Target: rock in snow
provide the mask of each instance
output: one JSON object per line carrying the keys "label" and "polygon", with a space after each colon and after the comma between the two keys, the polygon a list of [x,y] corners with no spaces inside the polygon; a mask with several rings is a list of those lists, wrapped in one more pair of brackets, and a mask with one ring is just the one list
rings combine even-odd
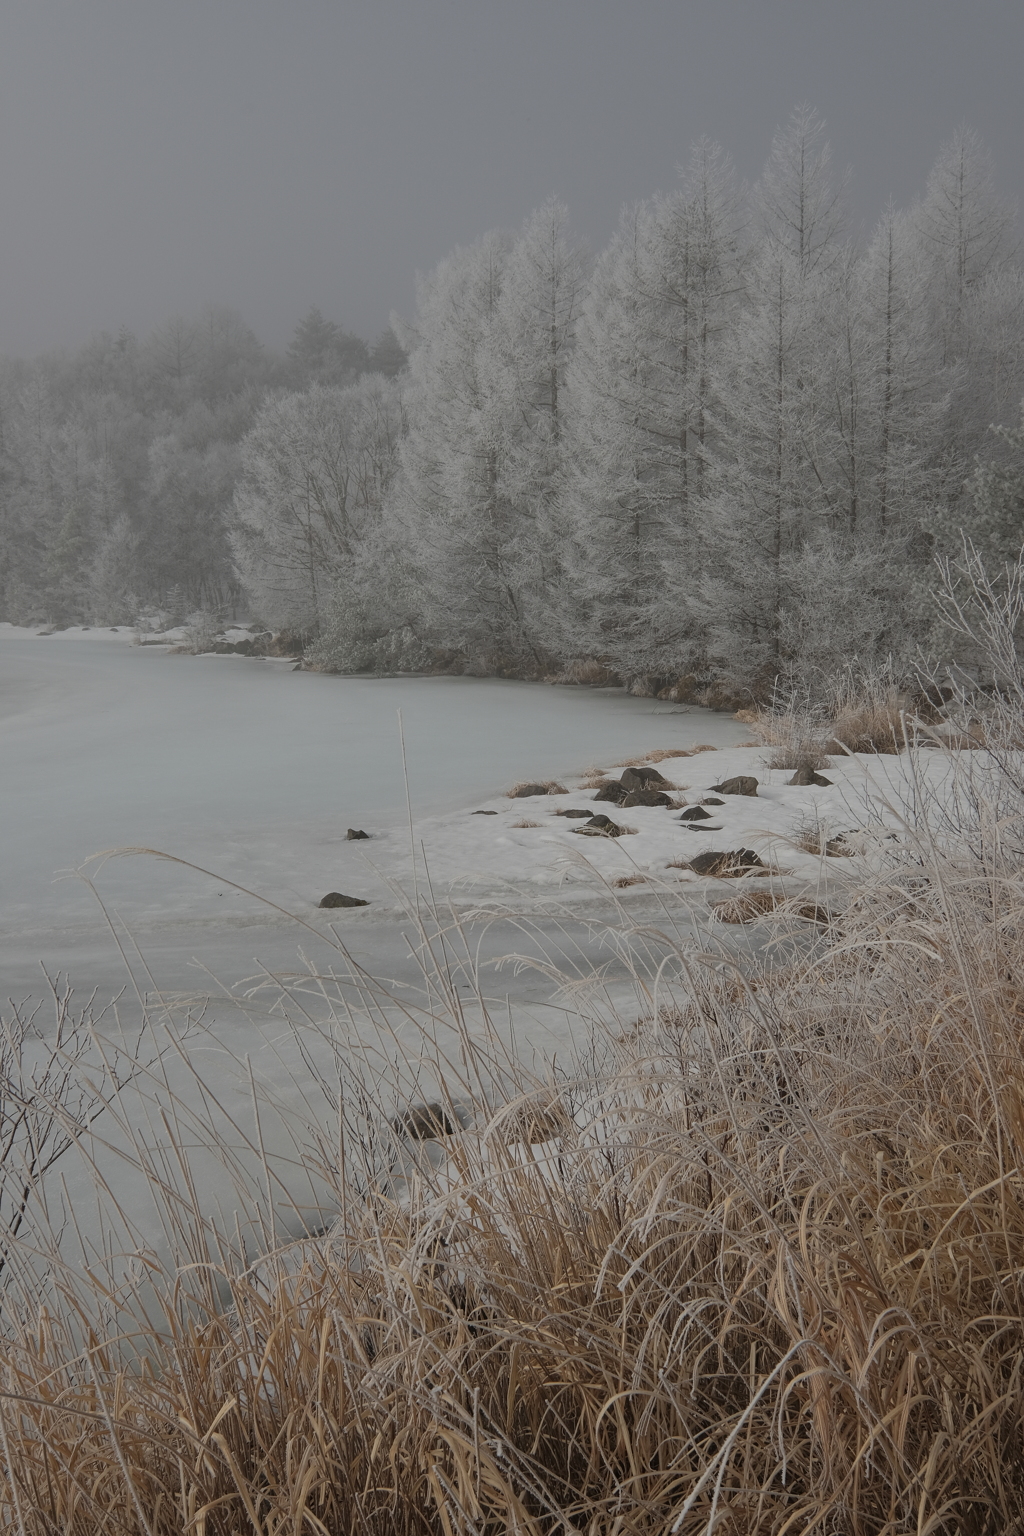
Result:
{"label": "rock in snow", "polygon": [[787,782],[789,786],[806,787],[814,786],[819,787],[831,787],[832,781],[813,770],[809,766],[805,765],[798,768],[791,779]]}
{"label": "rock in snow", "polygon": [[741,775],[726,780],[719,784],[710,787],[720,794],[757,797],[758,780],[751,776]]}
{"label": "rock in snow", "polygon": [[629,792],[625,785],[617,780],[612,780],[602,785],[594,797],[595,802],[608,802],[621,805]]}
{"label": "rock in snow", "polygon": [[582,835],[616,837],[621,835],[621,828],[605,815],[600,814],[592,817],[585,826],[571,829],[574,833]]}
{"label": "rock in snow", "polygon": [[435,1102],[413,1106],[395,1118],[391,1125],[397,1134],[415,1140],[436,1140],[454,1135],[457,1128],[443,1105]]}
{"label": "rock in snow", "polygon": [[630,790],[622,802],[623,809],[636,806],[659,807],[671,807],[673,802],[667,793],[652,789]]}
{"label": "rock in snow", "polygon": [[341,908],[360,907],[369,905],[368,901],[363,899],[346,895],[336,891],[332,891],[326,894],[318,904],[320,908]]}
{"label": "rock in snow", "polygon": [[764,863],[753,850],[745,848],[726,852],[710,851],[699,854],[690,862],[690,868],[697,874],[703,876],[731,877],[739,875],[751,868],[765,868]]}
{"label": "rock in snow", "polygon": [[627,791],[640,791],[652,789],[670,789],[674,787],[656,768],[644,767],[639,768],[627,767],[622,772],[620,776],[621,783]]}

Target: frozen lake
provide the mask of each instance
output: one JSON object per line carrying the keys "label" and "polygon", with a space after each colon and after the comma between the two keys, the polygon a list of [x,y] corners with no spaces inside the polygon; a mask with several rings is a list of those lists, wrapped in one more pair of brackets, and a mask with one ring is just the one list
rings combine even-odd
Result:
{"label": "frozen lake", "polygon": [[[293,1167],[293,1130],[324,1114],[311,1066],[331,1076],[338,1052],[376,1051],[399,1101],[425,1090],[419,1071],[423,990],[402,893],[412,888],[409,826],[397,717],[402,714],[417,849],[428,859],[435,896],[457,895],[461,904],[521,901],[538,933],[607,961],[584,923],[552,919],[545,892],[558,901],[564,863],[581,851],[609,860],[628,857],[618,846],[566,837],[571,823],[557,823],[555,832],[513,830],[520,813],[502,794],[515,780],[567,776],[663,747],[737,743],[745,729],[731,719],[602,692],[463,678],[343,679],[293,671],[288,662],[174,655],[94,632],[38,637],[0,625],[0,999],[45,996],[40,967],[68,975],[81,1001],[95,990],[100,1004],[125,987],[124,998],[102,1026],[107,1039],[134,1038],[142,994],[163,1059],[158,1077],[142,1080],[122,1098],[123,1124],[103,1116],[99,1163],[132,1227],[129,1242],[165,1243],[146,1181],[130,1170],[137,1136],[161,1148],[169,1094],[188,1108],[183,1132],[205,1209],[221,1206],[229,1228],[238,1190],[213,1145],[251,1171],[254,1094],[271,1107],[259,1141],[277,1167]],[[572,1011],[551,1000],[552,983],[536,971],[487,970],[487,987],[527,1061],[572,1054]],[[391,981],[412,1010],[386,1006],[373,1027],[294,978],[340,966],[333,925],[358,967]],[[89,1171],[69,1157],[49,1198],[58,1223],[94,1199]],[[473,939],[483,960],[530,946],[523,924],[503,919]],[[130,846],[160,850],[213,872],[205,875],[147,856],[89,862],[94,888],[76,874],[98,852]],[[371,905],[351,912],[318,911],[317,902],[330,888],[366,896]],[[283,980],[252,998],[242,982],[263,972]],[[452,981],[475,1033],[471,983]],[[316,1211],[323,1193],[307,1181],[294,1197]],[[236,888],[257,893],[310,926],[304,927]],[[350,825],[372,834],[368,842],[345,841]],[[496,817],[471,814],[489,800]],[[188,1130],[193,1110],[207,1129]]]}
{"label": "frozen lake", "polygon": [[[197,959],[230,987],[260,964],[293,970],[299,940],[308,948],[313,936],[228,885],[242,886],[321,927],[336,914],[317,913],[317,901],[330,888],[368,896],[373,906],[349,918],[352,947],[370,971],[404,964],[395,881],[409,885],[409,832],[397,713],[403,719],[411,803],[418,837],[435,819],[478,806],[520,779],[565,776],[659,747],[738,743],[746,728],[729,718],[601,691],[466,678],[346,679],[293,671],[290,663],[235,657],[173,655],[96,631],[39,637],[0,625],[0,728],[3,743],[0,812],[0,928],[4,997],[40,996],[39,964],[68,973],[78,992],[108,996],[124,985],[126,972],[95,894],[73,872],[100,851],[130,846],[161,850],[214,872],[212,879],[145,856],[93,865],[96,893],[145,956],[150,981],[170,996],[188,996],[209,986],[193,962]],[[445,824],[443,888],[470,878],[487,896],[488,850],[461,844]],[[372,833],[371,843],[345,842],[349,825]],[[471,827],[478,836],[489,825],[480,817]]]}

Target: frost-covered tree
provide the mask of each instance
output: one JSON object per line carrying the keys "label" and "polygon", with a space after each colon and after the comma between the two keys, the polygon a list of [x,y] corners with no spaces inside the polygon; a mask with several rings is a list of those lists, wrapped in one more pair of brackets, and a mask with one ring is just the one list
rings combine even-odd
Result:
{"label": "frost-covered tree", "polygon": [[702,553],[700,537],[709,463],[717,447],[717,379],[723,340],[739,299],[742,207],[727,157],[713,144],[702,140],[694,149],[680,190],[626,212],[611,246],[598,263],[583,312],[579,345],[571,372],[572,442],[564,493],[569,589],[562,611],[571,624],[564,638],[572,651],[600,655],[629,676],[640,677],[679,665],[698,642],[690,600],[699,582]]}
{"label": "frost-covered tree", "polygon": [[1011,563],[1018,558],[1024,545],[1024,400],[1021,401],[1019,423],[1015,428],[995,427],[993,431],[1000,451],[991,451],[977,463],[970,483],[971,509],[969,537],[980,553],[994,563]]}
{"label": "frost-covered tree", "polygon": [[825,135],[825,124],[813,108],[805,104],[795,108],[785,128],[776,132],[767,164],[756,189],[756,198],[765,233],[773,248],[790,253],[801,280],[827,269],[841,251],[845,214],[844,201],[847,178],[834,176],[831,149]]}
{"label": "frost-covered tree", "polygon": [[712,662],[736,679],[764,690],[790,666],[790,616],[801,601],[802,552],[825,538],[838,517],[856,515],[856,493],[850,495],[851,435],[856,433],[857,363],[846,351],[852,336],[850,258],[842,243],[842,183],[834,178],[823,123],[810,108],[800,107],[776,137],[754,199],[762,232],[748,262],[742,309],[729,335],[722,375],[723,450],[715,463],[703,527],[708,556],[699,605],[707,626]]}
{"label": "frost-covered tree", "polygon": [[313,306],[295,328],[288,350],[288,360],[291,382],[300,389],[314,382],[337,385],[350,383],[371,367],[369,348],[362,339],[341,329],[333,322],[325,319],[317,307]]}
{"label": "frost-covered tree", "polygon": [[337,605],[339,590],[356,590],[362,577],[375,580],[369,557],[395,464],[402,423],[401,388],[379,376],[367,376],[343,389],[314,384],[309,390],[267,401],[241,444],[241,468],[234,496],[235,531],[231,539],[240,578],[258,616],[271,625],[315,632]]}
{"label": "frost-covered tree", "polygon": [[812,382],[819,359],[806,323],[809,311],[807,284],[797,253],[767,240],[749,266],[744,314],[732,334],[722,377],[723,408],[728,427],[726,448],[714,465],[704,526],[709,557],[702,583],[700,606],[708,630],[712,662],[737,681],[756,679],[759,687],[767,686],[786,669],[787,616],[799,598],[799,555],[805,543],[818,531],[821,515],[828,505],[821,488],[820,440]]}
{"label": "frost-covered tree", "polygon": [[402,525],[410,560],[410,601],[419,604],[419,621],[436,645],[464,653],[484,667],[516,667],[531,650],[522,605],[520,530],[503,481],[503,395],[495,391],[492,341],[511,243],[507,236],[492,233],[469,247],[457,249],[417,285],[416,319],[409,325],[394,317],[393,325],[409,358],[409,427],[400,449],[401,471],[395,494],[395,513]]}
{"label": "frost-covered tree", "polygon": [[530,216],[510,246],[492,324],[481,354],[481,374],[497,445],[496,495],[507,509],[511,524],[509,558],[525,640],[534,648],[552,632],[551,611],[557,602],[559,559],[554,504],[562,473],[565,438],[566,380],[585,283],[586,259],[569,226],[568,209],[556,199],[550,199]]}
{"label": "frost-covered tree", "polygon": [[914,210],[914,220],[928,266],[928,290],[945,363],[955,362],[970,346],[970,333],[966,325],[970,301],[990,275],[1005,265],[1013,250],[1014,207],[998,195],[990,156],[979,134],[968,126],[961,126],[950,142],[944,145],[929,175],[925,194]]}

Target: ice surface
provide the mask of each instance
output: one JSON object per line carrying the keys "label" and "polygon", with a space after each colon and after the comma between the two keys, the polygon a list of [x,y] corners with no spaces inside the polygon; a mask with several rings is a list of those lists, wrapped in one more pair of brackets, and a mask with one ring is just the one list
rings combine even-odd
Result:
{"label": "ice surface", "polygon": [[[419,890],[462,910],[502,907],[507,916],[473,932],[482,960],[559,945],[571,963],[582,955],[610,964],[599,927],[623,908],[660,924],[685,920],[685,907],[666,908],[665,891],[702,884],[671,865],[706,848],[750,845],[766,851],[816,809],[837,828],[860,824],[869,770],[862,761],[840,763],[832,790],[788,788],[788,773],[764,771],[761,749],[739,746],[748,729],[731,719],[601,691],[463,678],[345,679],[294,671],[288,661],[181,655],[129,644],[131,631],[86,630],[40,635],[0,625],[0,939],[3,997],[42,996],[39,963],[68,974],[79,995],[112,996],[129,978],[109,925],[120,933],[135,987],[169,1009],[157,1018],[174,1030],[190,1009],[206,1011],[171,1079],[187,1097],[201,1081],[240,1124],[249,1112],[254,1084],[301,1120],[309,1073],[279,1007],[282,984],[293,993],[287,1012],[300,1029],[330,1012],[307,971],[339,967],[341,944],[368,973],[389,978],[412,998],[421,984],[407,908],[414,881],[397,713],[403,718]],[[727,775],[752,772],[762,781],[758,799],[732,799],[715,815],[724,832],[691,832],[664,809],[638,807],[613,814],[637,833],[614,841],[579,837],[555,810],[588,803],[594,792],[576,781],[593,764],[609,770],[630,757],[700,742],[719,750],[658,763],[692,801]],[[508,968],[487,972],[490,996],[510,996],[520,1054],[565,1057],[572,1051],[572,1015],[538,971]],[[128,846],[160,850],[213,872],[207,876],[146,855],[86,863],[92,854]],[[567,795],[509,801],[504,792],[518,779],[563,781]],[[157,1232],[144,1188],[125,1189],[118,1196],[141,1229]],[[414,1062],[422,1042],[396,1014],[388,1052]],[[328,889],[366,897],[372,904],[352,912],[318,911],[317,902]],[[778,862],[813,882],[818,861],[782,845]],[[234,1196],[216,1168],[207,1167],[204,1188],[228,1209]],[[329,1060],[331,1044],[309,1024],[308,1050]],[[287,1133],[264,1132],[271,1153],[287,1157]],[[70,1199],[86,1198],[82,1169],[67,1174]],[[262,975],[265,988],[250,999],[239,982]],[[612,882],[633,873],[648,878],[619,892]],[[135,1016],[130,987],[120,1011],[130,1027]],[[142,1094],[130,1114],[142,1124],[150,1113]],[[346,842],[349,826],[371,833],[369,842]],[[269,908],[237,887],[256,893],[301,921]],[[473,1022],[470,987],[458,982]],[[86,868],[95,888],[72,872]]]}
{"label": "ice surface", "polygon": [[[147,858],[111,860],[97,875],[97,890],[139,937],[166,947],[180,929],[198,928],[219,972],[233,944],[245,958],[227,972],[250,969],[255,940],[237,938],[243,923],[280,930],[294,947],[294,930],[224,883],[232,881],[309,918],[326,890],[357,887],[380,907],[386,892],[366,861],[407,879],[410,847],[397,713],[403,718],[410,796],[419,836],[434,831],[447,882],[491,870],[499,884],[522,871],[498,850],[516,846],[480,817],[440,833],[433,820],[499,795],[518,778],[566,775],[656,746],[742,739],[742,726],[702,711],[654,715],[657,705],[620,694],[463,678],[345,679],[292,671],[290,663],[241,657],[171,655],[157,648],[131,646],[102,630],[38,636],[0,626],[0,729],[3,735],[0,915],[6,991],[35,985],[35,962],[70,971],[77,985],[118,985],[119,963],[97,903],[80,879],[63,875],[102,850],[134,846],[167,852],[216,872],[214,881]],[[365,828],[373,838],[362,846],[344,841],[348,826]],[[181,977],[163,975],[163,985],[177,986]]]}

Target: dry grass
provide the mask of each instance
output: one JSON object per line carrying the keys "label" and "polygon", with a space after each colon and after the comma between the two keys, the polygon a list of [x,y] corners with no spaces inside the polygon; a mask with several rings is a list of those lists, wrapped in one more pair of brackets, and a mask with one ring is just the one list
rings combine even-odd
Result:
{"label": "dry grass", "polygon": [[532,820],[526,819],[521,819],[510,824],[513,829],[517,829],[540,828],[542,824]]}
{"label": "dry grass", "polygon": [[852,857],[863,849],[858,845],[863,841],[858,837],[856,846],[848,833],[832,833],[827,825],[816,819],[807,819],[800,823],[788,839],[795,847],[817,857],[824,856],[832,858],[843,857]]}
{"label": "dry grass", "polygon": [[752,891],[736,898],[712,903],[711,909],[715,917],[720,921],[731,924],[745,923],[775,912],[783,899],[770,892],[760,891]]}
{"label": "dry grass", "polygon": [[891,686],[865,698],[852,700],[837,711],[832,722],[826,748],[833,752],[896,754],[905,749],[911,727],[906,723],[914,717],[913,702],[907,694]]}
{"label": "dry grass", "polygon": [[814,704],[792,700],[783,705],[741,712],[742,719],[751,726],[760,742],[772,749],[766,763],[769,768],[796,770],[805,766],[815,772],[828,766],[830,756],[850,753],[895,754],[903,751],[919,723],[918,710],[923,701],[887,677],[849,673],[836,680],[827,698]]}
{"label": "dry grass", "polygon": [[638,873],[617,878],[612,882],[614,888],[623,889],[638,885],[643,883],[647,883],[647,876]]}
{"label": "dry grass", "polygon": [[641,767],[675,758],[683,758],[691,755],[690,751],[680,748],[658,749],[644,755],[625,760],[617,766],[624,767]]}
{"label": "dry grass", "polygon": [[764,763],[769,769],[794,770],[805,768],[815,773],[830,765],[830,757],[825,743],[822,725],[809,714],[790,706],[782,709],[741,711],[738,716],[756,732],[756,739],[751,745],[761,744],[771,749]]}
{"label": "dry grass", "polygon": [[657,749],[644,755],[625,760],[617,766],[621,767],[641,767],[675,758],[682,759],[706,752],[718,750],[715,746],[708,744],[700,744],[690,748]]}
{"label": "dry grass", "polygon": [[[533,1079],[468,1019],[460,984],[472,976],[473,934],[422,928],[429,991],[418,1054],[432,1059],[450,1129],[435,1160],[395,1136],[393,1099],[381,1075],[346,1069],[325,1095],[334,1116],[294,1154],[332,1193],[337,1219],[328,1234],[253,1268],[237,1226],[220,1229],[190,1195],[181,1105],[161,1123],[181,1162],[152,1153],[153,1196],[174,1242],[171,1263],[100,1221],[90,1269],[52,1262],[39,1232],[10,1242],[0,1361],[0,1519],[17,1536],[179,1535],[454,1536],[459,1533],[771,1536],[1021,1533],[1024,1525],[1024,792],[1018,766],[969,753],[954,798],[917,797],[917,816],[887,864],[850,887],[841,944],[795,943],[782,957],[736,965],[727,951],[674,938],[670,924],[616,935],[640,1002],[633,1015],[589,1016],[594,1050],[562,1080]],[[239,1217],[250,1235],[266,1224],[283,1197],[267,1163]],[[363,978],[369,1011],[392,995]]]}
{"label": "dry grass", "polygon": [[556,684],[607,687],[620,687],[622,682],[621,675],[611,668],[605,663],[595,658],[585,658],[568,662],[563,669],[550,680]]}
{"label": "dry grass", "polygon": [[789,916],[824,927],[830,925],[834,920],[833,915],[828,908],[819,903],[800,898],[789,899],[771,892],[751,891],[730,900],[711,903],[711,911],[717,920],[733,925],[744,924],[769,916]]}

